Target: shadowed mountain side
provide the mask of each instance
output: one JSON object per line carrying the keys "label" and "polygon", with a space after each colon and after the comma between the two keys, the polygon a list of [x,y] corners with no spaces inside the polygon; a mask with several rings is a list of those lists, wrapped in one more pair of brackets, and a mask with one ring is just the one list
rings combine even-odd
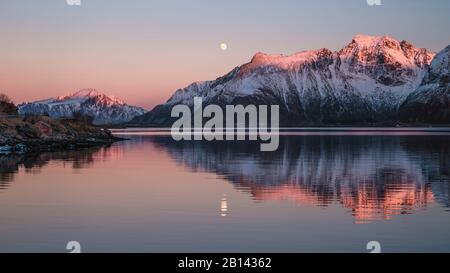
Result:
{"label": "shadowed mountain side", "polygon": [[399,116],[402,121],[407,122],[417,122],[435,124],[450,124],[450,46],[449,46],[438,54],[434,59],[422,83],[417,90],[411,93],[399,109]]}

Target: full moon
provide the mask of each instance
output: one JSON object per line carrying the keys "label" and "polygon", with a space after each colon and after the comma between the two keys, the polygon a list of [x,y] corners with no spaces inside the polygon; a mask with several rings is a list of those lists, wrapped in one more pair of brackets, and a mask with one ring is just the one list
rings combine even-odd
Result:
{"label": "full moon", "polygon": [[221,43],[220,45],[220,49],[224,51],[227,50],[228,47],[226,43]]}

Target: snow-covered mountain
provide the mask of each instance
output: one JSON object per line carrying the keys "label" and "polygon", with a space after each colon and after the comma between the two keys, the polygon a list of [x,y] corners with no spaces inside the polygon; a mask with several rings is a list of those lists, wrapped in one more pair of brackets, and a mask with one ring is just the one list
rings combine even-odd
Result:
{"label": "snow-covered mountain", "polygon": [[224,76],[212,81],[197,82],[177,91],[166,103],[158,106],[148,113],[133,119],[132,123],[143,125],[162,125],[171,123],[170,113],[173,106],[177,104],[193,105],[193,97],[202,97],[205,104],[216,104],[220,105],[233,104],[264,104],[280,105],[281,125],[338,123],[377,122],[396,120],[398,108],[412,92],[419,87],[435,54],[425,49],[415,47],[409,42],[396,40],[386,36],[373,36],[357,35],[347,46],[340,50],[333,52],[327,49],[323,49],[300,52],[290,56],[257,53],[250,62],[235,68]]}
{"label": "snow-covered mountain", "polygon": [[28,103],[26,103],[19,105],[19,115],[35,114],[39,115],[46,114],[55,118],[68,117],[72,117],[75,113],[79,113],[93,117],[93,123],[98,125],[103,124],[117,124],[127,122],[135,117],[143,114],[147,111],[138,107],[128,105],[121,100],[115,97],[106,95],[94,89],[84,89],[72,94],[55,98]]}
{"label": "snow-covered mountain", "polygon": [[422,83],[418,89],[409,95],[405,102],[400,106],[399,115],[401,120],[407,122],[418,122],[425,123],[446,124],[450,124],[450,46],[441,51],[434,59],[427,74],[424,78]]}

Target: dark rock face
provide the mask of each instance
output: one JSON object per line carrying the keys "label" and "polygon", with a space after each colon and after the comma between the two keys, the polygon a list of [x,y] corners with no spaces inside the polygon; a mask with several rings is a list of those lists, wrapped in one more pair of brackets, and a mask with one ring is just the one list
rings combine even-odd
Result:
{"label": "dark rock face", "polygon": [[299,52],[291,56],[256,54],[250,62],[236,68],[227,74],[213,81],[198,82],[179,90],[164,104],[158,106],[148,113],[133,119],[130,124],[136,126],[168,126],[175,120],[169,116],[174,105],[183,104],[193,107],[193,97],[201,97],[205,105],[214,104],[221,106],[230,105],[280,105],[280,126],[290,126],[340,124],[344,125],[380,123],[395,124],[398,119],[398,110],[408,96],[422,84],[431,62],[435,55],[425,49],[417,48],[405,41],[400,42],[389,37],[377,37],[358,35],[343,49],[335,52],[325,49]]}
{"label": "dark rock face", "polygon": [[405,101],[401,106],[399,110],[399,119],[403,122],[425,123],[436,124],[450,124],[450,46],[449,46],[438,54],[433,61],[428,72],[419,88],[407,97]]}
{"label": "dark rock face", "polygon": [[426,86],[415,93],[408,97],[407,101],[402,105],[399,111],[399,117],[400,121],[410,123],[419,123],[442,124],[450,124],[450,87],[448,86],[442,86],[434,87]]}
{"label": "dark rock face", "polygon": [[134,118],[129,124],[138,126],[142,124],[153,126],[167,126],[171,124],[176,120],[171,118],[171,114],[172,106],[167,105],[163,104],[164,105],[159,105],[154,108],[151,112],[153,113],[150,115],[145,114]]}

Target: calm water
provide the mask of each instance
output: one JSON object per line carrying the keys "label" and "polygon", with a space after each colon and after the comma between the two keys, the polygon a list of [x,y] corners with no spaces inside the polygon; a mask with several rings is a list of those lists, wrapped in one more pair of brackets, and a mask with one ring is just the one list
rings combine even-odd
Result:
{"label": "calm water", "polygon": [[175,142],[160,132],[126,132],[130,140],[102,148],[27,156],[0,156],[0,252],[65,252],[66,243],[73,240],[81,242],[83,252],[349,252],[367,252],[365,248],[368,241],[379,241],[384,252],[408,251],[413,252],[450,252],[450,136],[444,133],[416,132],[365,133],[361,132],[304,132],[283,136],[277,153],[260,153],[258,143]]}

